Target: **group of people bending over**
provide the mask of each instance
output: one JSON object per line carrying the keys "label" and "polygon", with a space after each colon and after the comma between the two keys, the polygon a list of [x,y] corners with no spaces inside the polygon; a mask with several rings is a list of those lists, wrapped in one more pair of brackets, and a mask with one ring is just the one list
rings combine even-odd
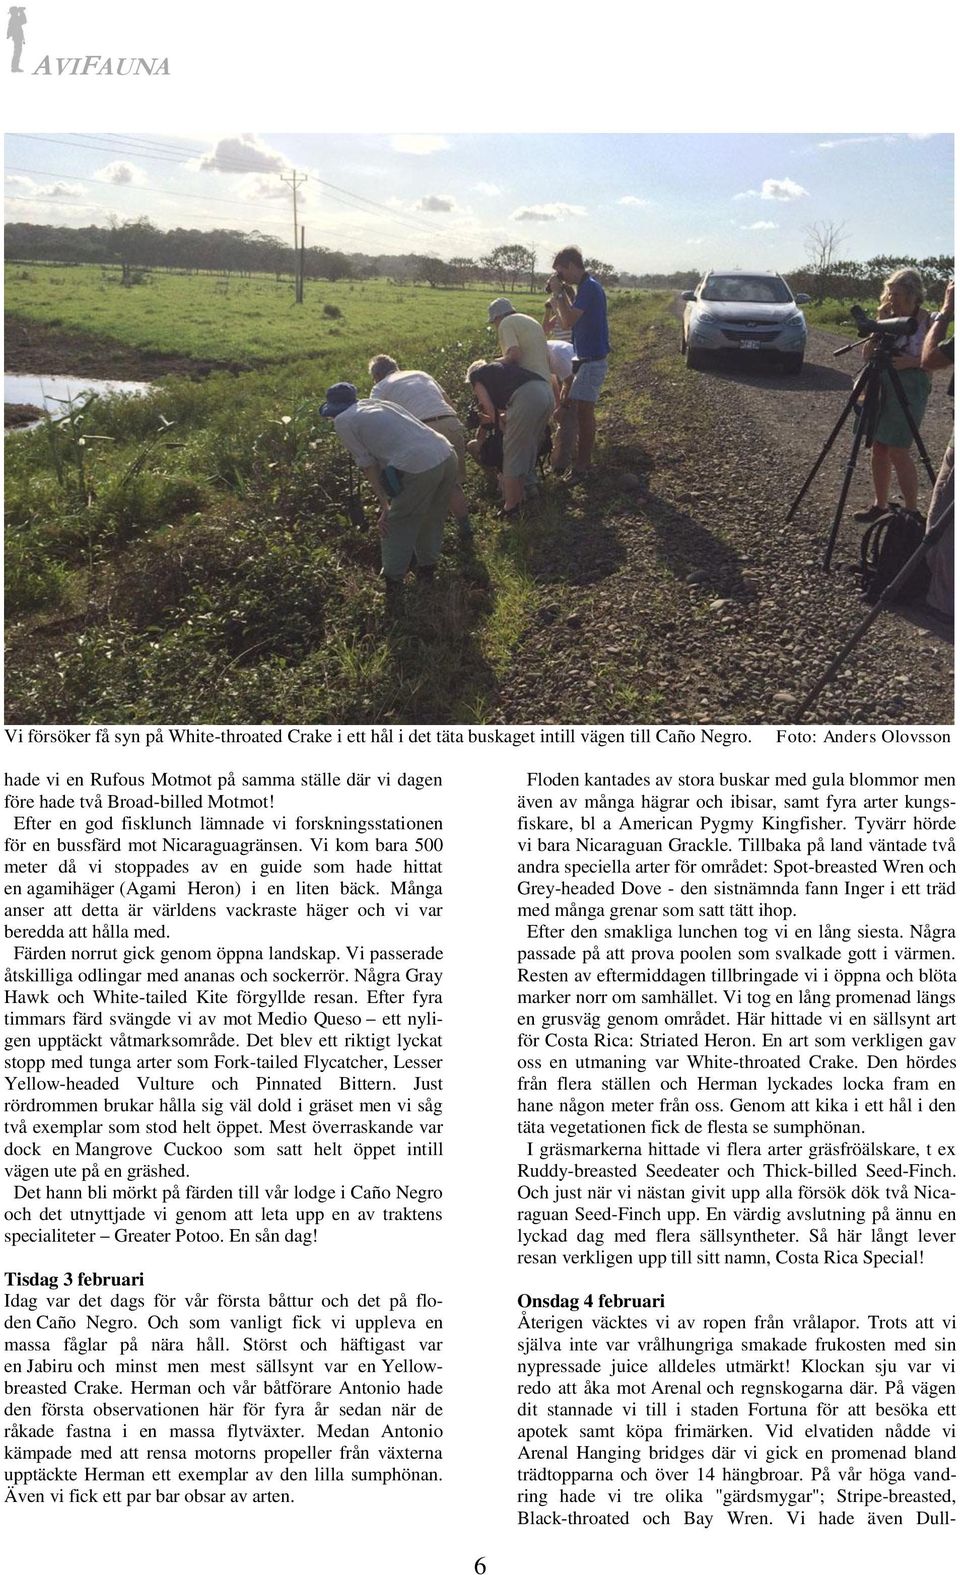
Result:
{"label": "group of people bending over", "polygon": [[574,247],[557,253],[542,322],[518,312],[504,296],[491,303],[487,317],[498,333],[499,358],[472,363],[465,376],[473,391],[479,433],[472,443],[442,388],[427,372],[400,369],[394,358],[380,353],[368,364],[373,383],[369,398],[360,398],[354,384],[338,383],[329,388],[320,413],[334,420],[334,430],[359,467],[380,504],[382,572],[389,593],[398,589],[411,565],[419,578],[432,578],[440,556],[445,518],[452,512],[463,539],[471,535],[470,509],[463,488],[467,452],[501,476],[503,518],[513,518],[538,488],[537,460],[546,435],[553,427],[549,461],[555,471],[582,477],[591,467],[595,434],[595,405],[606,374],[609,348],[605,293]]}

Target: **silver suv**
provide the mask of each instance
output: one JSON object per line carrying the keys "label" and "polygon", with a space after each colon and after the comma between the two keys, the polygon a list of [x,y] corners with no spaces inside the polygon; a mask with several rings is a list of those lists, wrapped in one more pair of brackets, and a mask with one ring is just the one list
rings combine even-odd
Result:
{"label": "silver suv", "polygon": [[735,352],[757,359],[776,358],[789,373],[800,374],[803,364],[807,333],[806,324],[800,305],[809,301],[809,295],[794,296],[783,278],[777,273],[734,270],[720,272],[709,270],[694,290],[681,292],[684,305],[681,350],[690,369],[702,369],[713,356]]}

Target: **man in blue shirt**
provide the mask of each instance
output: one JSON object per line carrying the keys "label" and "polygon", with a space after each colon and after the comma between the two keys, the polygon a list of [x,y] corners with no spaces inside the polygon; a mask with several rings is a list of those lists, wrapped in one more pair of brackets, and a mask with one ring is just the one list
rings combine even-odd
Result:
{"label": "man in blue shirt", "polygon": [[[564,327],[572,329],[575,357],[579,365],[570,388],[568,397],[577,417],[577,455],[573,470],[574,476],[582,476],[589,470],[595,438],[595,405],[606,374],[609,343],[605,292],[597,279],[587,271],[581,252],[576,247],[567,247],[558,252],[553,262],[554,274],[549,283],[553,306]],[[577,292],[571,304],[563,285],[572,285]]]}

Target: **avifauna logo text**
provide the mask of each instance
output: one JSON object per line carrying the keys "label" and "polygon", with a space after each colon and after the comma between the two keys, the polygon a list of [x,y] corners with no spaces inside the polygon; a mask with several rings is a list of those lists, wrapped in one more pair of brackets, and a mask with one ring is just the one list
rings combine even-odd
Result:
{"label": "avifauna logo text", "polygon": [[170,74],[168,57],[144,57],[122,56],[116,57],[96,55],[62,57],[46,55],[33,70],[32,74],[56,76],[166,76]]}
{"label": "avifauna logo text", "polygon": [[62,56],[45,54],[37,65],[27,72],[21,62],[25,47],[28,16],[24,5],[9,6],[7,37],[11,45],[10,71],[14,73],[53,76],[96,76],[101,77],[170,76],[170,67],[168,57],[116,56],[92,54],[84,56]]}

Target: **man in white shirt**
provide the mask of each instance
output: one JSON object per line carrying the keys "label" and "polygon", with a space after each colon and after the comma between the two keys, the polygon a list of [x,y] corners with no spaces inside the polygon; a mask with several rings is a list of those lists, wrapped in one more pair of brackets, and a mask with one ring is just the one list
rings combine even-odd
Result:
{"label": "man in white shirt", "polygon": [[551,372],[561,386],[570,381],[574,374],[573,363],[576,355],[571,341],[550,338],[547,342],[548,357]]}
{"label": "man in white shirt", "polygon": [[551,371],[558,387],[558,394],[555,415],[554,439],[550,459],[551,468],[555,474],[562,474],[570,465],[576,448],[577,426],[577,416],[569,397],[573,379],[574,350],[572,342],[551,338],[546,341]]}
{"label": "man in white shirt", "polygon": [[369,398],[379,400],[385,400],[402,407],[419,420],[448,439],[456,452],[458,461],[458,478],[451,496],[451,510],[462,537],[471,536],[469,505],[462,487],[466,477],[466,434],[462,424],[440,385],[428,373],[418,370],[400,370],[395,359],[382,353],[370,359],[368,370],[374,381]]}
{"label": "man in white shirt", "polygon": [[449,441],[397,405],[381,400],[359,399],[353,384],[339,382],[329,388],[319,414],[333,419],[336,435],[349,451],[382,506],[379,521],[383,575],[389,591],[398,588],[413,561],[419,578],[432,578],[441,553],[444,523],[457,475],[457,457]]}

